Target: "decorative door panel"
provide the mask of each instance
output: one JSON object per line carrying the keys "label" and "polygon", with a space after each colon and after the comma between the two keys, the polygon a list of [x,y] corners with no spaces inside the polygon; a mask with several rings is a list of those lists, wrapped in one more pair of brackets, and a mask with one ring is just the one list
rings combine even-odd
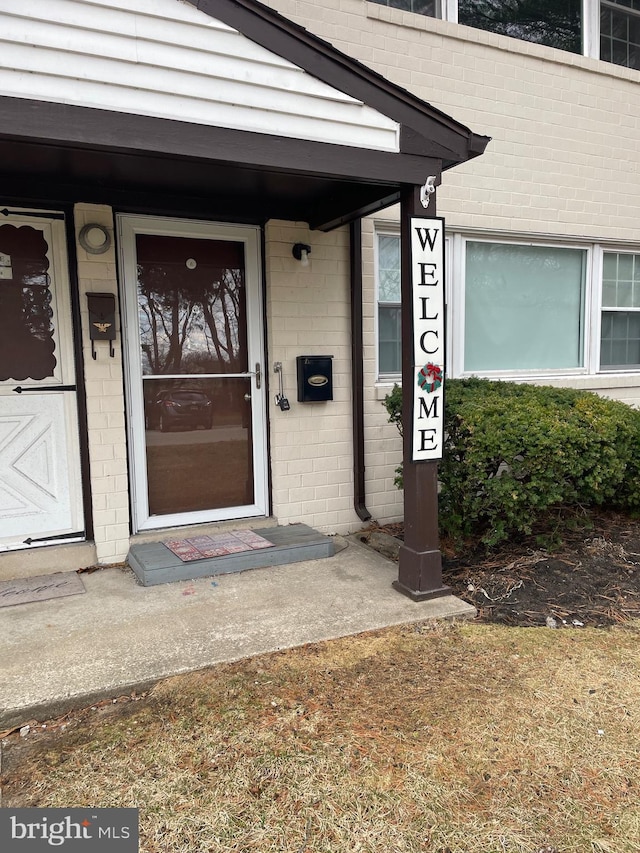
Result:
{"label": "decorative door panel", "polygon": [[78,504],[78,483],[72,478],[73,466],[67,465],[67,439],[66,428],[70,394],[64,392],[41,394],[3,396],[0,414],[0,542],[6,546],[26,544],[25,540],[71,533],[78,531],[78,520],[75,510]]}
{"label": "decorative door panel", "polygon": [[64,539],[75,540],[84,537],[77,409],[69,287],[63,215],[0,210],[0,551]]}

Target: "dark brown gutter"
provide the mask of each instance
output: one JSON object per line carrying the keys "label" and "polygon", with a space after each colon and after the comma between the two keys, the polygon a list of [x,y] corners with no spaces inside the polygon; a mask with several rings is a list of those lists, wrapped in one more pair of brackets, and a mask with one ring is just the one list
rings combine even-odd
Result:
{"label": "dark brown gutter", "polygon": [[350,222],[350,265],[352,368],[352,407],[354,474],[354,508],[361,521],[368,521],[372,517],[365,505],[365,464],[363,347],[362,270],[362,232],[361,219]]}

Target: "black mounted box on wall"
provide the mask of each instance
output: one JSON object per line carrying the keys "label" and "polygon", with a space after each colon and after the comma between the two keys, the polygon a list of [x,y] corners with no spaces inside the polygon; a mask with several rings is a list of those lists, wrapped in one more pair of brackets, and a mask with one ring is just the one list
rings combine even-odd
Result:
{"label": "black mounted box on wall", "polygon": [[303,355],[296,358],[297,366],[297,376],[298,402],[313,402],[333,400],[332,356]]}
{"label": "black mounted box on wall", "polygon": [[110,356],[115,357],[112,342],[116,339],[115,296],[109,293],[86,293],[89,316],[89,336],[92,343],[92,357],[96,359],[94,341],[109,341]]}

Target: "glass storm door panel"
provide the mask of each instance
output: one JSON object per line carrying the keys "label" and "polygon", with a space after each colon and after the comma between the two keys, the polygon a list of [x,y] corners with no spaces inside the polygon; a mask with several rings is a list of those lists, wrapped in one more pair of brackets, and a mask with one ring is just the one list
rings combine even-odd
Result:
{"label": "glass storm door panel", "polygon": [[150,515],[157,516],[248,506],[254,503],[252,440],[250,404],[244,397],[250,393],[250,379],[199,379],[194,381],[190,378],[187,385],[184,379],[145,383],[146,447],[149,511]]}
{"label": "glass storm door panel", "polygon": [[14,211],[0,217],[0,550],[21,548],[50,542],[84,538],[77,408],[64,222],[62,214],[51,215]]}
{"label": "glass storm door panel", "polygon": [[260,351],[262,341],[259,291],[258,236],[256,229],[203,223],[122,217],[121,228],[125,280],[132,437],[136,528],[142,529],[265,514],[264,433]]}

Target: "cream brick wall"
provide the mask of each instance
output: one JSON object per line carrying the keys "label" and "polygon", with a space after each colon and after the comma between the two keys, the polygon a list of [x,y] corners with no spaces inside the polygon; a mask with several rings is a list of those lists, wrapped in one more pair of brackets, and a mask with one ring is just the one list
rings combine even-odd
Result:
{"label": "cream brick wall", "polygon": [[[304,522],[324,532],[345,533],[362,525],[353,508],[353,461],[351,385],[349,252],[349,231],[343,228],[328,234],[308,231],[307,225],[272,221],[266,227],[266,267],[270,435],[271,449],[273,514],[280,524]],[[297,403],[296,357],[300,355],[333,355],[334,400],[320,403]],[[275,405],[274,397],[278,389],[278,376],[273,371],[273,363],[282,362],[285,393],[292,407],[284,413]],[[291,251],[295,242],[309,243],[312,248],[309,267],[305,268],[293,258]]]}
{"label": "cream brick wall", "polygon": [[637,226],[640,194],[640,164],[637,141],[640,136],[640,72],[630,69],[383,6],[364,0],[295,0],[265,0],[268,4],[334,45],[479,133],[493,137],[484,155],[444,174],[438,200],[439,210],[451,228],[484,228],[609,239],[640,240]]}
{"label": "cream brick wall", "polygon": [[[264,0],[270,6],[479,133],[493,137],[484,155],[443,174],[443,182],[438,191],[438,214],[446,218],[448,229],[588,239],[604,242],[634,244],[640,252],[640,154],[640,72],[582,57],[360,0]],[[394,469],[401,460],[401,445],[396,429],[387,423],[382,399],[391,386],[376,384],[375,289],[373,262],[373,220],[363,222],[365,346],[366,504],[376,520],[391,521],[402,516],[402,495],[393,486]],[[557,378],[548,384],[571,385],[640,406],[640,375]],[[378,220],[398,221],[397,207],[378,215]]]}
{"label": "cream brick wall", "polygon": [[77,204],[74,210],[76,233],[87,223],[97,223],[107,227],[112,237],[112,245],[106,253],[98,255],[89,254],[77,242],[76,247],[77,254],[86,394],[94,535],[98,562],[105,564],[122,561],[129,551],[129,505],[120,326],[118,312],[116,307],[117,339],[114,343],[115,356],[110,358],[108,342],[95,342],[97,359],[92,358],[86,294],[90,292],[113,293],[118,298],[113,218],[110,207],[82,204]]}

